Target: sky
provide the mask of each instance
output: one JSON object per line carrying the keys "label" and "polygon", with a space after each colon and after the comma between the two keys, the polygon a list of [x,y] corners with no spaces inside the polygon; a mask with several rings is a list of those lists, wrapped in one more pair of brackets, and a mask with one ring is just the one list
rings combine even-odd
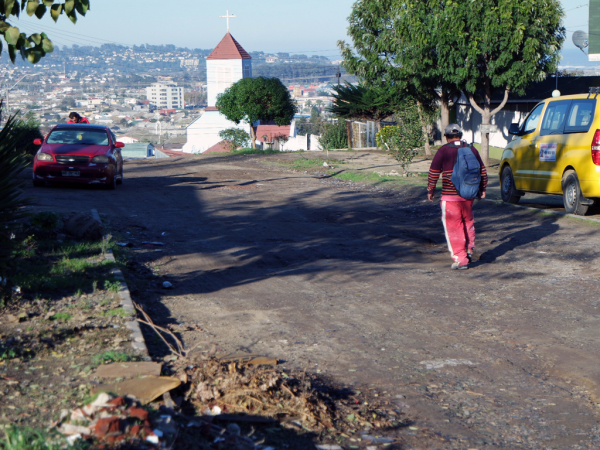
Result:
{"label": "sky", "polygon": [[90,11],[74,25],[63,13],[56,24],[48,17],[44,17],[41,21],[24,15],[13,23],[17,27],[23,24],[23,30],[44,30],[56,45],[96,45],[110,41],[131,46],[147,43],[156,45],[171,44],[181,47],[210,49],[215,47],[227,32],[226,20],[218,17],[230,13],[238,17],[230,19],[230,32],[247,51],[283,52],[324,55],[334,59],[340,56],[336,44],[339,39],[346,39],[347,18],[350,14],[354,0],[305,0],[301,2],[277,0],[244,1],[240,0],[166,0],[90,0]]}
{"label": "sky", "polygon": [[[45,30],[53,42],[59,46],[75,44],[82,45],[95,45],[112,42],[130,46],[147,43],[156,45],[171,44],[182,47],[211,49],[215,47],[227,31],[226,20],[218,17],[227,12],[238,17],[230,19],[230,32],[247,51],[281,52],[324,55],[333,59],[340,58],[336,43],[339,39],[349,41],[347,34],[347,19],[350,14],[354,0],[305,0],[301,2],[277,0],[244,1],[240,0],[166,0],[91,0],[91,10],[74,25],[63,14],[55,25],[49,16],[40,21],[25,15],[13,23],[28,33]],[[588,31],[588,3],[584,0],[561,0],[565,13],[564,24],[567,30],[567,37],[563,47],[561,65],[600,65],[600,63],[589,63],[586,56],[572,44],[572,35],[575,30]]]}

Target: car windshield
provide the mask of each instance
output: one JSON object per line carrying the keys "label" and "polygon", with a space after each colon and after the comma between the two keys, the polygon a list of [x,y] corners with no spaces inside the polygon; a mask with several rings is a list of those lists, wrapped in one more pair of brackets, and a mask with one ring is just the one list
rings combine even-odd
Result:
{"label": "car windshield", "polygon": [[91,145],[109,145],[108,136],[105,130],[75,129],[64,129],[62,130],[56,130],[52,131],[47,140],[47,144],[68,144]]}

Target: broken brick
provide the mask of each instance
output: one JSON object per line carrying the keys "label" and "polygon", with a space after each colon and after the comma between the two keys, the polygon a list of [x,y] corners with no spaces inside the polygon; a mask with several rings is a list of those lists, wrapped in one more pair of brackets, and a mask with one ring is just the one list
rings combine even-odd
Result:
{"label": "broken brick", "polygon": [[148,411],[145,410],[141,408],[130,408],[128,411],[130,417],[133,418],[140,419],[138,420],[144,421],[148,419],[149,415]]}
{"label": "broken brick", "polygon": [[138,437],[142,428],[140,425],[136,425],[132,426],[129,432],[129,435],[132,437]]}
{"label": "broken brick", "polygon": [[122,397],[116,397],[116,398],[109,401],[108,404],[118,407],[121,406],[125,406],[126,404],[125,399]]}
{"label": "broken brick", "polygon": [[107,434],[112,433],[118,433],[120,429],[120,418],[112,416],[105,418],[99,419],[95,427],[95,433],[98,438],[104,438]]}

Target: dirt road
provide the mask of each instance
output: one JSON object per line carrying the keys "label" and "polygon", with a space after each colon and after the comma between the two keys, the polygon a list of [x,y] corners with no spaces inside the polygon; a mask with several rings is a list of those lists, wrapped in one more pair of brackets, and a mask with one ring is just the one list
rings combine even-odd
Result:
{"label": "dirt road", "polygon": [[[468,271],[452,272],[439,217],[439,205],[425,202],[424,187],[407,184],[393,191],[288,171],[264,162],[296,158],[292,155],[270,156],[207,156],[127,163],[124,184],[114,192],[68,187],[31,188],[41,208],[62,211],[97,209],[122,236],[138,246],[142,241],[162,241],[165,245],[134,252],[135,259],[161,275],[133,283],[133,292],[160,323],[195,323],[199,329],[182,333],[188,349],[198,345],[197,351],[250,351],[284,359],[284,367],[304,368],[328,375],[345,385],[372,389],[412,417],[415,426],[401,430],[404,448],[515,449],[575,449],[600,447],[600,369],[600,317],[598,289],[600,227],[593,223],[517,209],[489,201],[476,204],[479,259]],[[160,288],[165,279],[173,284],[171,291]]]}

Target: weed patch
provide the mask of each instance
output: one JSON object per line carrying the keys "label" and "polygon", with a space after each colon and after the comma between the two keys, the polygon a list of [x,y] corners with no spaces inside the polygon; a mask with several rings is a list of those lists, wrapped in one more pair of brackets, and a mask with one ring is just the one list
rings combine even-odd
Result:
{"label": "weed patch", "polygon": [[91,360],[92,365],[96,366],[107,363],[122,362],[126,362],[131,360],[132,356],[128,354],[114,351],[107,351],[100,354],[93,356]]}
{"label": "weed patch", "polygon": [[51,434],[45,431],[34,430],[30,428],[18,428],[14,426],[9,426],[4,428],[4,437],[0,442],[0,448],[4,450],[60,450],[66,447],[66,440],[61,436]]}

